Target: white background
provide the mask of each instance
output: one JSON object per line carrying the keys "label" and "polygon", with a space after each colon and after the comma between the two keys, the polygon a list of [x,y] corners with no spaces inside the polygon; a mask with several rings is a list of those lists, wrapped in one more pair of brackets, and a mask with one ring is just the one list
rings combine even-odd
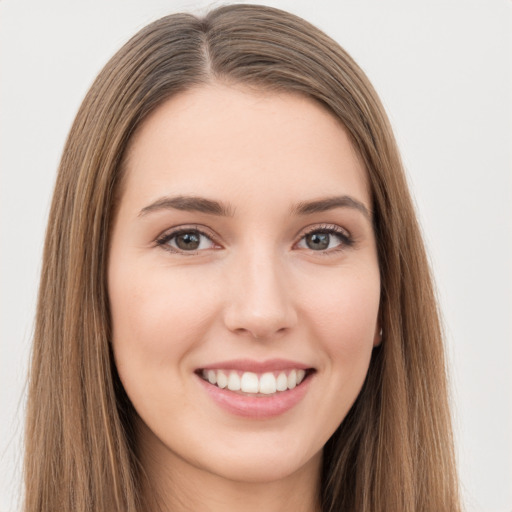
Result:
{"label": "white background", "polygon": [[[270,0],[264,3],[292,11],[314,23],[343,45],[367,73],[382,98],[396,132],[431,255],[444,314],[451,367],[456,436],[462,483],[468,512],[512,512],[512,171],[512,65],[512,0]],[[25,380],[45,225],[58,161],[70,125],[87,88],[108,58],[138,29],[158,17],[175,11],[190,10],[201,13],[206,6],[218,6],[220,2],[136,0],[0,0],[0,170],[1,243],[0,466],[0,512],[14,512],[19,498]]]}

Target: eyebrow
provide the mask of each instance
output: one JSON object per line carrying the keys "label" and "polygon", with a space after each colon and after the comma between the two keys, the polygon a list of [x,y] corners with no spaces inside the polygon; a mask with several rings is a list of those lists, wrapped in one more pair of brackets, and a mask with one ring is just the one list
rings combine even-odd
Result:
{"label": "eyebrow", "polygon": [[173,209],[185,211],[198,212],[221,216],[233,216],[235,210],[229,205],[217,201],[195,196],[181,196],[167,197],[162,197],[144,208],[140,211],[139,216],[143,216],[147,214],[155,211]]}
{"label": "eyebrow", "polygon": [[[197,196],[188,196],[180,195],[172,197],[162,197],[142,209],[139,213],[139,217],[145,216],[149,213],[157,211],[173,209],[192,212],[199,212],[218,216],[233,217],[235,209],[229,204]],[[344,195],[342,196],[334,196],[316,200],[299,202],[291,209],[291,213],[297,215],[307,215],[324,212],[337,208],[351,208],[359,211],[370,221],[372,217],[371,213],[364,204],[351,196]]]}
{"label": "eyebrow", "polygon": [[360,211],[368,220],[372,219],[371,211],[361,202],[350,196],[344,195],[342,196],[334,196],[316,200],[298,203],[292,210],[292,213],[300,215],[307,215],[331,210],[337,208],[351,208]]}

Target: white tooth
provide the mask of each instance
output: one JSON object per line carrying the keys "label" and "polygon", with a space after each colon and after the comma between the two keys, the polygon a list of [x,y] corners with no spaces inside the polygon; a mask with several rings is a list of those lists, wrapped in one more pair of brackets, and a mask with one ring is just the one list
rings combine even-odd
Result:
{"label": "white tooth", "polygon": [[258,377],[255,373],[249,372],[243,372],[241,380],[241,391],[248,393],[258,393],[259,387],[259,382]]}
{"label": "white tooth", "polygon": [[297,381],[297,375],[296,370],[292,370],[288,376],[287,383],[287,385],[288,389],[292,389],[296,387]]}
{"label": "white tooth", "polygon": [[240,378],[237,372],[233,371],[229,374],[228,382],[227,386],[229,390],[233,391],[237,391],[240,390],[241,385],[240,380]]}
{"label": "white tooth", "polygon": [[222,371],[218,371],[217,376],[217,386],[220,388],[225,388],[228,384],[228,378],[224,372]]}
{"label": "white tooth", "polygon": [[298,369],[300,370],[297,370],[297,374],[296,381],[297,385],[301,383],[303,380],[305,376],[306,371],[302,369]]}
{"label": "white tooth", "polygon": [[208,381],[212,384],[216,384],[217,380],[216,376],[216,372],[213,370],[208,370],[207,375]]}
{"label": "white tooth", "polygon": [[277,386],[276,379],[273,373],[265,373],[260,377],[259,388],[259,392],[265,394],[271,394],[276,392]]}
{"label": "white tooth", "polygon": [[286,375],[283,371],[277,376],[276,387],[277,391],[286,391],[288,388],[288,380]]}

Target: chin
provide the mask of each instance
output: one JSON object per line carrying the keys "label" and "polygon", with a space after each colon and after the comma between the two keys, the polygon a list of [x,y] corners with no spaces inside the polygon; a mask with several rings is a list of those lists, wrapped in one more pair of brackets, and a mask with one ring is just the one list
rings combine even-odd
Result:
{"label": "chin", "polygon": [[307,471],[311,471],[316,465],[319,473],[321,465],[322,452],[320,452],[308,460],[304,460],[296,456],[292,457],[290,453],[288,456],[277,458],[260,449],[259,453],[252,455],[246,454],[243,459],[239,458],[228,463],[225,458],[213,466],[205,469],[225,480],[246,484],[268,484],[281,481],[293,476],[300,472]]}

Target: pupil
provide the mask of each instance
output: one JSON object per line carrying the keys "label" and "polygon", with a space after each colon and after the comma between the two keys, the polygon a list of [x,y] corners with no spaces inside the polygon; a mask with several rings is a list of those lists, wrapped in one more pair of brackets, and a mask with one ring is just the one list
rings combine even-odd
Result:
{"label": "pupil", "polygon": [[183,250],[194,250],[198,248],[200,243],[200,239],[198,235],[194,233],[186,233],[177,236],[176,243],[179,248]]}
{"label": "pupil", "polygon": [[323,250],[328,248],[329,244],[329,233],[313,233],[306,236],[306,242],[309,248],[315,250]]}

